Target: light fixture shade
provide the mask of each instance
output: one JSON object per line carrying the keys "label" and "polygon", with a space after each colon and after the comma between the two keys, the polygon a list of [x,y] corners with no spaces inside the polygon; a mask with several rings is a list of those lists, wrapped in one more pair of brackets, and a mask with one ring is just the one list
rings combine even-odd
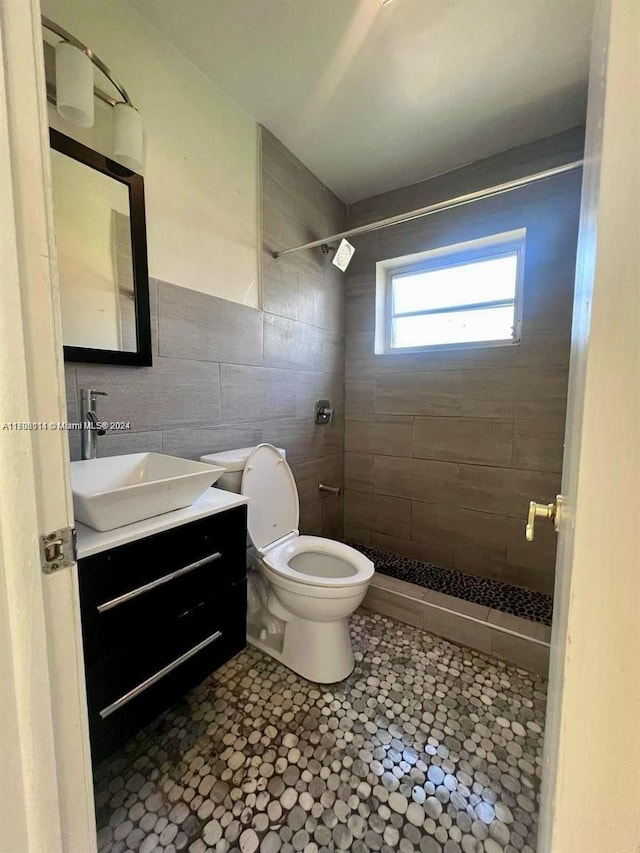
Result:
{"label": "light fixture shade", "polygon": [[113,107],[113,159],[133,171],[140,173],[143,168],[143,130],[141,116],[135,108],[121,101]]}
{"label": "light fixture shade", "polygon": [[66,120],[81,127],[91,127],[94,123],[94,89],[93,66],[90,58],[82,51],[68,42],[62,41],[57,44],[55,50],[56,100],[57,112]]}

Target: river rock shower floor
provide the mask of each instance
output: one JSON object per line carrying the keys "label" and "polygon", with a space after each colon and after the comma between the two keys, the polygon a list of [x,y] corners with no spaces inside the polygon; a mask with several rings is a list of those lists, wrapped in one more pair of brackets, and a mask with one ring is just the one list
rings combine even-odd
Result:
{"label": "river rock shower floor", "polygon": [[373,561],[378,572],[429,589],[440,592],[547,625],[551,625],[553,612],[553,600],[552,596],[507,584],[496,580],[470,575],[454,569],[447,569],[391,553],[375,547],[349,542],[348,544],[360,551]]}
{"label": "river rock shower floor", "polygon": [[535,847],[546,684],[541,678],[374,613],[358,612],[351,621],[357,666],[347,681],[327,687],[311,684],[250,646],[95,770],[98,838],[100,853],[161,853],[218,851],[326,853],[330,851],[425,853],[533,853]]}

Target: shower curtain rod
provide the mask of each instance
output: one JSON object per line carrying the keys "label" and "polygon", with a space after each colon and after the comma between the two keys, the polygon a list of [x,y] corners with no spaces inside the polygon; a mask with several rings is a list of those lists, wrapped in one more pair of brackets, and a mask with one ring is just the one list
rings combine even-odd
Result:
{"label": "shower curtain rod", "polygon": [[273,252],[273,257],[277,258],[291,253],[322,246],[343,239],[379,230],[477,201],[502,194],[541,180],[547,179],[582,167],[584,160],[578,160],[552,168],[504,183],[439,202],[401,214],[360,226],[291,248]]}

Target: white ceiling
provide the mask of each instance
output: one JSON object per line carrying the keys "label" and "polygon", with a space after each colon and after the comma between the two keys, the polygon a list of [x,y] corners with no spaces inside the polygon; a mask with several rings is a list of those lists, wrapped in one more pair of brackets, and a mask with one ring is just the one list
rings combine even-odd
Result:
{"label": "white ceiling", "polygon": [[541,138],[584,122],[592,0],[393,0],[385,5],[376,0],[132,0],[140,12],[253,117],[268,128],[347,203],[423,179],[523,143]]}

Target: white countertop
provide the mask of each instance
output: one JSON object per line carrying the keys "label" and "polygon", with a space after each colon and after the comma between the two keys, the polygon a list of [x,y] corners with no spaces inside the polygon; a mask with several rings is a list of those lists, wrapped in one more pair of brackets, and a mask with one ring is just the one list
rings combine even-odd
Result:
{"label": "white countertop", "polygon": [[247,504],[249,499],[242,495],[212,487],[191,506],[154,517],[105,532],[99,532],[80,523],[76,523],[78,559],[84,558],[193,521]]}

